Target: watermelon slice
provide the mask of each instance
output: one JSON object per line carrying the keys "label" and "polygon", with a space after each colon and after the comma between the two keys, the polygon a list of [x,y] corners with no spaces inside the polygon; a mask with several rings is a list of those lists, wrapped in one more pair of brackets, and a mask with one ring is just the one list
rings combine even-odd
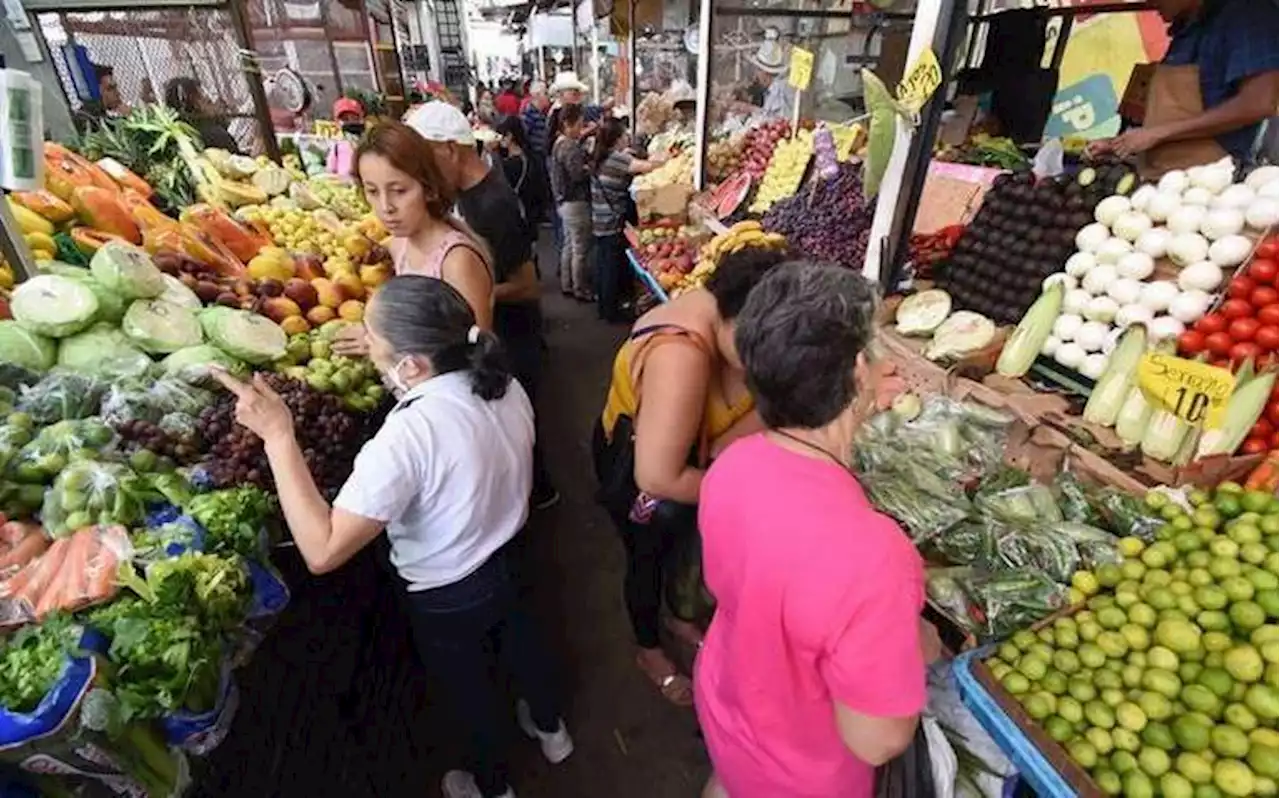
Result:
{"label": "watermelon slice", "polygon": [[750,191],[752,182],[751,176],[746,171],[742,171],[723,182],[718,188],[714,195],[716,215],[718,219],[723,219],[733,214],[745,200]]}

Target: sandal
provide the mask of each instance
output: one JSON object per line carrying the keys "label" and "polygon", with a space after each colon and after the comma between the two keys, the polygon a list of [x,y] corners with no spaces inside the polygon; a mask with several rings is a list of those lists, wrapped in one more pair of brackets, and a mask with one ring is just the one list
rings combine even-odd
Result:
{"label": "sandal", "polygon": [[670,703],[679,707],[688,707],[693,705],[692,682],[688,677],[674,670],[675,666],[671,664],[672,672],[660,676],[650,671],[646,666],[642,655],[637,655],[637,665],[649,680],[657,687],[664,698]]}
{"label": "sandal", "polygon": [[703,632],[694,623],[672,618],[667,618],[666,623],[667,630],[678,640],[696,650],[701,650],[705,641]]}

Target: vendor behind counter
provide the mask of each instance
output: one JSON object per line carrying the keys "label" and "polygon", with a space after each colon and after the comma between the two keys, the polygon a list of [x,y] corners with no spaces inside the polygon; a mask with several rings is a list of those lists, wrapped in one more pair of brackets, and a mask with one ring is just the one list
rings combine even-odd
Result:
{"label": "vendor behind counter", "polygon": [[1152,72],[1143,124],[1093,146],[1096,151],[1113,151],[1122,156],[1142,154],[1151,170],[1158,172],[1209,162],[1230,154],[1237,162],[1251,162],[1262,123],[1277,114],[1279,17],[1277,0],[1151,0],[1151,4],[1168,24],[1171,40],[1165,59]]}

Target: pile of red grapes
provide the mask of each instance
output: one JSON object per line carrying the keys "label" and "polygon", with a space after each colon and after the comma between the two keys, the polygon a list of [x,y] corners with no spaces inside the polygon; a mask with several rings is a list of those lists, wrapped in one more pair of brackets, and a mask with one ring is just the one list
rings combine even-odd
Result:
{"label": "pile of red grapes", "polygon": [[166,430],[158,424],[140,419],[129,419],[119,423],[114,427],[125,443],[126,450],[146,449],[158,456],[166,457],[178,464],[188,464],[195,461],[200,455],[200,445],[199,436],[193,433],[177,434]]}
{"label": "pile of red grapes", "polygon": [[763,218],[764,229],[786,235],[790,251],[815,259],[861,270],[867,250],[874,208],[863,196],[859,165],[842,163],[836,176],[829,180],[816,182],[816,187],[804,186],[795,196],[776,202]]}
{"label": "pile of red grapes", "polygon": [[[295,433],[310,472],[326,498],[332,499],[350,474],[355,456],[368,436],[368,420],[362,419],[344,408],[340,397],[315,391],[304,382],[273,374],[267,376],[267,381],[282,398],[291,411]],[[219,488],[251,483],[266,490],[274,490],[270,469],[261,439],[235,421],[235,397],[225,393],[200,416],[201,436],[212,444],[205,465],[209,478]]]}

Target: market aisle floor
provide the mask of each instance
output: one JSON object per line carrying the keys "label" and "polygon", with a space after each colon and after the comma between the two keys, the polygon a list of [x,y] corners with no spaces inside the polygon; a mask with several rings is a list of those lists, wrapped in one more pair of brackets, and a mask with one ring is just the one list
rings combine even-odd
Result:
{"label": "market aisle floor", "polygon": [[[622,552],[611,526],[593,504],[588,442],[592,421],[599,409],[613,353],[624,331],[596,321],[593,308],[562,299],[550,278],[544,298],[551,353],[539,403],[541,436],[563,501],[555,508],[536,515],[527,531],[533,586],[531,603],[562,657],[576,754],[555,769],[543,762],[533,743],[521,740],[516,751],[513,779],[521,798],[689,798],[696,796],[709,770],[691,711],[668,706],[636,670],[621,599]],[[321,578],[307,577],[290,551],[280,563],[295,591],[292,604],[241,674],[240,707],[226,741],[197,769],[200,798],[364,798],[435,798],[443,770],[454,760],[447,754],[452,736],[411,653],[406,625],[374,555],[366,554],[338,573]],[[553,253],[543,247],[543,263]]]}

